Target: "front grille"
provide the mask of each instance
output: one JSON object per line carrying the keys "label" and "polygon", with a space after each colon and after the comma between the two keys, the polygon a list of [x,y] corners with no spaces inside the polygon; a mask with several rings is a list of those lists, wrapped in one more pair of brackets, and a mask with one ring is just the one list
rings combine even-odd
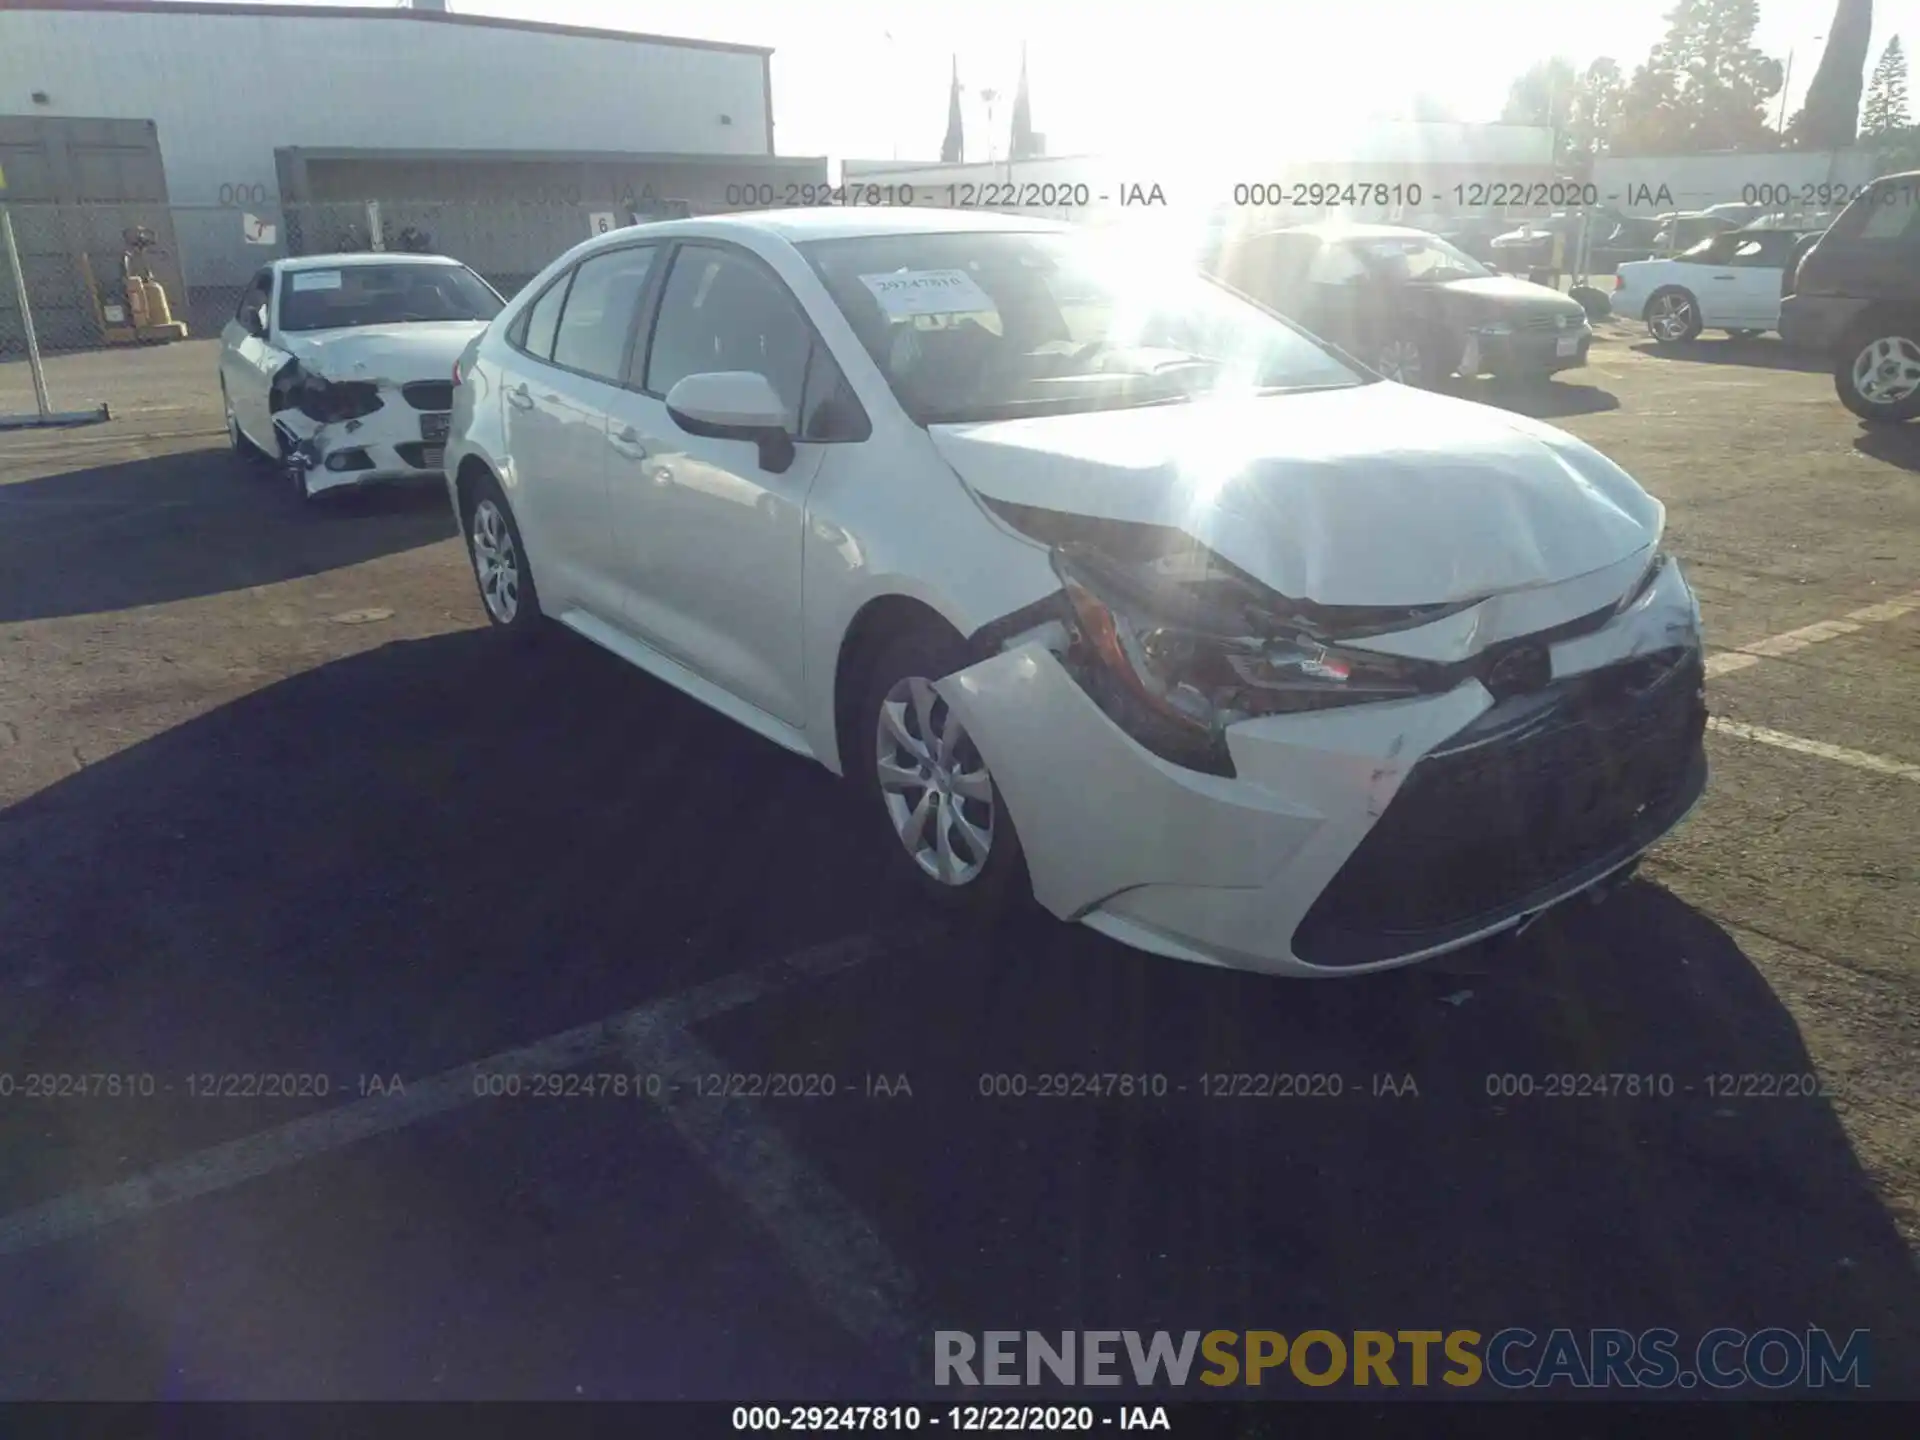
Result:
{"label": "front grille", "polygon": [[1514,330],[1519,333],[1553,332],[1565,328],[1561,316],[1554,314],[1523,315],[1514,322]]}
{"label": "front grille", "polygon": [[1309,911],[1293,937],[1295,954],[1309,963],[1348,967],[1408,954],[1463,937],[1553,898],[1589,875],[1601,875],[1664,833],[1696,798],[1705,779],[1703,669],[1697,652],[1669,650],[1562,682],[1546,695],[1522,696],[1493,710],[1415,765],[1384,813]]}
{"label": "front grille", "polygon": [[402,394],[408,404],[417,410],[430,411],[446,411],[451,409],[453,385],[450,380],[440,381],[417,381],[402,385]]}

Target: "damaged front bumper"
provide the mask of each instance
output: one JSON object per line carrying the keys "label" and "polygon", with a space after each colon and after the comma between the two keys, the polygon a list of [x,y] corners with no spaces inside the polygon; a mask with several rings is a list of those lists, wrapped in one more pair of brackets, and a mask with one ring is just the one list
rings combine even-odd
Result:
{"label": "damaged front bumper", "polygon": [[377,382],[378,409],[350,418],[322,422],[294,404],[281,409],[274,416],[283,462],[307,495],[382,484],[440,481],[444,473],[444,453],[450,425],[450,387],[436,382],[381,383]]}
{"label": "damaged front bumper", "polygon": [[1677,565],[1668,565],[1641,599],[1602,626],[1547,647],[1552,669],[1546,687],[1500,700],[1475,679],[1440,694],[1242,721],[1225,730],[1232,775],[1205,774],[1154,755],[1107,717],[1043,639],[1030,636],[938,683],[985,758],[1023,843],[1037,901],[1133,947],[1191,961],[1284,974],[1328,976],[1404,966],[1522,925],[1545,909],[1622,873],[1688,813],[1705,787],[1704,698],[1697,607]]}

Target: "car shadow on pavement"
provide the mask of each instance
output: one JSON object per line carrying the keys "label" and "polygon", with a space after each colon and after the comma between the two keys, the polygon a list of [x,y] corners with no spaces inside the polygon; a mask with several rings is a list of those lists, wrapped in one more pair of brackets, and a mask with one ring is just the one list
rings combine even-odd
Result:
{"label": "car shadow on pavement", "polygon": [[246,464],[223,448],[157,455],[0,485],[0,623],[119,610],[275,583],[438,542],[457,533],[441,487],[367,491],[303,506],[271,466]]}
{"label": "car shadow on pavement", "polygon": [[[728,1072],[835,1075],[842,1098],[745,1106],[855,1208],[914,1279],[912,1324],[931,1329],[1330,1329],[1675,1328],[1688,1344],[1715,1326],[1873,1330],[1875,1394],[1897,1393],[1920,1290],[1906,1247],[1825,1098],[1727,1099],[1720,1077],[1801,1075],[1813,1068],[1792,1017],[1726,931],[1655,884],[1632,884],[1604,907],[1557,911],[1509,947],[1349,983],[1293,983],[1142,957],[1082,929],[1028,916],[989,934],[944,928],[904,934],[878,874],[872,821],[850,788],[562,632],[522,654],[485,630],[386,645],[286,679],[92,765],[0,814],[0,990],[14,983],[0,1027],[0,1071],[435,1073],[824,941],[876,935],[876,958],[703,1023],[698,1034]],[[341,1101],[278,1105],[0,1106],[0,1215]],[[286,1355],[302,1355],[304,1295],[261,1281],[245,1321]],[[706,1302],[770,1357],[795,1341],[762,1312],[753,1285],[733,1284]],[[578,1143],[616,1168],[635,1141],[627,1118]],[[316,1353],[310,1371],[350,1398],[355,1375]],[[889,1354],[846,1381],[849,1394],[914,1358]],[[539,1255],[480,1255],[475,1267],[540,1268]],[[870,1075],[905,1078],[911,1094],[862,1095]],[[677,1393],[636,1354],[629,1384]],[[478,1189],[438,1197],[444,1207],[494,1204]],[[744,1396],[760,1381],[748,1359],[730,1380]],[[587,1223],[557,1197],[551,1227]],[[689,1253],[670,1264],[722,1268],[722,1256]],[[531,1333],[555,1317],[502,1312]]]}
{"label": "car shadow on pavement", "polygon": [[1640,354],[1659,359],[1746,366],[1812,373],[1832,373],[1832,361],[1817,354],[1790,348],[1771,335],[1747,338],[1700,338],[1690,342],[1659,344],[1648,338],[1628,347]]}
{"label": "car shadow on pavement", "polygon": [[1612,411],[1620,408],[1620,400],[1610,392],[1598,386],[1542,377],[1532,384],[1512,384],[1486,379],[1467,381],[1456,379],[1451,382],[1448,392],[1458,397],[1536,418],[1547,419]]}
{"label": "car shadow on pavement", "polygon": [[1853,442],[1855,448],[1865,454],[1910,471],[1920,472],[1920,422],[1901,425],[1862,425]]}

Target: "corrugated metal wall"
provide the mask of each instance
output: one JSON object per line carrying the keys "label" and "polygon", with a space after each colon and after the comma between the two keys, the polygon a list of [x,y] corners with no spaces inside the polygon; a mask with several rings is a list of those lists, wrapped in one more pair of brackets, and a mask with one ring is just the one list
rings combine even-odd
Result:
{"label": "corrugated metal wall", "polygon": [[743,156],[771,154],[766,59],[762,53],[490,27],[395,11],[345,18],[285,15],[43,10],[0,8],[0,93],[16,108],[35,90],[47,94],[49,116],[105,116],[156,121],[173,199],[180,204],[226,204],[238,194],[281,200],[274,152],[281,147],[685,153]]}

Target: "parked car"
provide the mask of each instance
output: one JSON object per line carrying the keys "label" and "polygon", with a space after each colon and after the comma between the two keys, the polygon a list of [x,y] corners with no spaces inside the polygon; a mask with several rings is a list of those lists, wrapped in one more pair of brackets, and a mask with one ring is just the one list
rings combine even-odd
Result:
{"label": "parked car", "polygon": [[1469,377],[1487,373],[1509,379],[1539,378],[1585,364],[1593,333],[1581,304],[1553,289],[1494,273],[1431,233],[1398,227],[1325,223],[1245,236],[1213,257],[1208,269],[1230,285],[1347,350],[1388,378],[1412,384],[1434,383],[1454,373]]}
{"label": "parked car", "polygon": [[1727,231],[1739,228],[1740,223],[1725,215],[1715,215],[1704,212],[1678,212],[1656,217],[1659,225],[1654,241],[1654,256],[1664,257],[1682,254],[1704,241]]}
{"label": "parked car", "polygon": [[1751,224],[1762,216],[1764,209],[1761,205],[1739,202],[1725,202],[1705,207],[1700,213],[1704,216],[1727,220],[1735,228],[1743,227]]}
{"label": "parked car", "polygon": [[278,259],[256,273],[222,334],[218,375],[230,443],[242,455],[274,459],[301,500],[369,484],[441,479],[451,403],[453,361],[505,303],[486,281],[459,261],[435,255],[366,253]]}
{"label": "parked car", "polygon": [[1900,422],[1920,417],[1920,170],[1881,178],[1856,197],[1789,273],[1779,321],[1783,341],[1830,357],[1838,396],[1854,413],[1872,422]]}
{"label": "parked car", "polygon": [[1706,328],[1720,329],[1740,337],[1778,329],[1783,279],[1803,236],[1796,230],[1734,230],[1705,240],[1681,256],[1624,263],[1617,268],[1611,302],[1615,316],[1644,321],[1655,342],[1670,344],[1692,341]]}
{"label": "parked car", "polygon": [[1513,928],[1575,893],[1602,893],[1692,807],[1706,780],[1698,605],[1662,543],[1664,508],[1600,452],[1534,419],[1389,383],[1265,309],[1113,236],[1014,215],[875,208],[706,217],[624,229],[577,245],[526,287],[459,360],[448,487],[491,626],[514,640],[552,618],[754,732],[849,779],[887,864],[932,903],[988,915],[1031,894],[1049,913],[1158,954],[1279,973],[1331,976],[1404,964]]}

